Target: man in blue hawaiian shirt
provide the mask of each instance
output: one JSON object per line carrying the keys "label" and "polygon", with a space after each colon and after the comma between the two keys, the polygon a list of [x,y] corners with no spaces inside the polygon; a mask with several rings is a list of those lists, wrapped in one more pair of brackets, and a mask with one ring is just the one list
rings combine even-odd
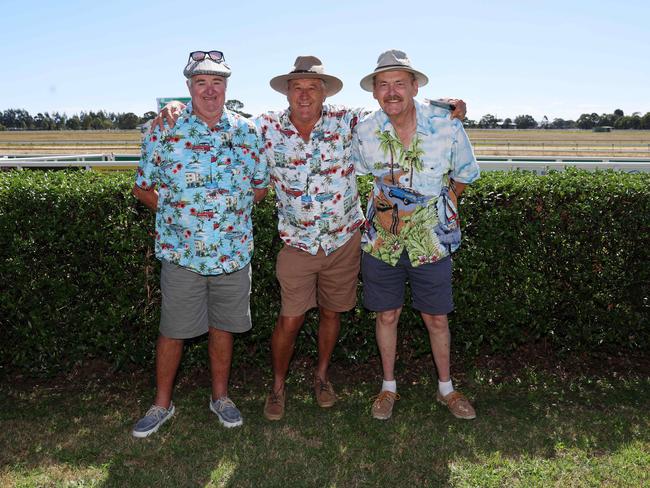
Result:
{"label": "man in blue hawaiian shirt", "polygon": [[365,307],[376,312],[376,338],[382,362],[383,374],[382,389],[372,405],[372,417],[379,419],[389,419],[398,397],[394,373],[398,321],[402,309],[406,282],[410,283],[414,308],[420,311],[427,329],[438,374],[437,400],[448,407],[454,416],[465,419],[475,418],[475,411],[465,396],[454,390],[450,376],[450,336],[447,314],[453,310],[451,279],[451,254],[460,245],[460,232],[457,209],[457,201],[465,186],[479,178],[479,169],[467,136],[459,120],[450,119],[448,112],[431,103],[422,104],[414,100],[419,88],[428,82],[427,76],[412,68],[406,53],[396,50],[390,50],[380,55],[376,70],[362,79],[361,88],[372,92],[381,107],[358,124],[352,145],[352,153],[357,174],[373,174],[374,180],[373,191],[368,203],[367,220],[363,243],[362,268]]}
{"label": "man in blue hawaiian shirt", "polygon": [[156,396],[153,405],[133,429],[133,437],[142,438],[154,433],[175,411],[172,399],[173,382],[181,359],[184,340],[208,333],[208,349],[211,369],[212,391],[209,407],[225,427],[242,426],[242,416],[228,395],[228,384],[233,346],[233,333],[245,332],[251,328],[249,301],[251,282],[250,260],[253,249],[251,211],[254,202],[264,197],[268,183],[268,168],[261,154],[261,140],[256,128],[250,121],[224,108],[226,89],[231,71],[220,51],[192,51],[184,71],[193,104],[183,112],[173,129],[163,130],[157,128],[145,138],[133,193],[139,200],[156,213],[155,251],[162,263],[161,278],[162,303],[160,329],[156,350]]}

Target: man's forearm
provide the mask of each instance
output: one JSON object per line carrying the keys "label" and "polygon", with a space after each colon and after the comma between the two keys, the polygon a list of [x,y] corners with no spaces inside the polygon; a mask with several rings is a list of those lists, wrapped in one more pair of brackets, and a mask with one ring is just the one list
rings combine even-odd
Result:
{"label": "man's forearm", "polygon": [[452,179],[451,181],[450,179],[450,187],[456,197],[459,197],[462,193],[467,185],[464,183],[457,182]]}
{"label": "man's forearm", "polygon": [[457,182],[450,178],[449,186],[450,190],[449,195],[453,202],[456,207],[458,207],[458,200],[460,196],[464,190],[467,185],[464,183]]}
{"label": "man's forearm", "polygon": [[265,198],[268,192],[268,188],[263,188],[261,189],[255,188],[253,189],[254,193],[254,203],[256,204]]}
{"label": "man's forearm", "polygon": [[135,184],[132,192],[134,196],[148,208],[154,212],[157,212],[158,193],[155,189],[145,190],[136,185]]}

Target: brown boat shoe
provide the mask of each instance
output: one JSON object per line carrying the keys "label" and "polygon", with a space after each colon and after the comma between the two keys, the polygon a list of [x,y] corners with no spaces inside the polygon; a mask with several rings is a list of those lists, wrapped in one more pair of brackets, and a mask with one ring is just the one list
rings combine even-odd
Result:
{"label": "brown boat shoe", "polygon": [[457,418],[462,419],[472,419],[476,418],[476,413],[469,401],[463,394],[457,391],[453,391],[444,397],[438,391],[436,395],[436,400],[440,403],[447,406],[452,414]]}
{"label": "brown boat shoe", "polygon": [[285,409],[285,388],[283,388],[277,392],[272,390],[267,397],[265,402],[264,411],[264,416],[269,420],[276,421],[282,419],[284,415]]}
{"label": "brown boat shoe", "polygon": [[330,381],[322,381],[317,374],[314,379],[314,389],[315,395],[318,405],[322,408],[328,408],[333,407],[337,400],[337,396]]}
{"label": "brown boat shoe", "polygon": [[387,420],[392,416],[392,412],[395,401],[399,400],[400,398],[399,394],[391,392],[392,391],[383,390],[375,398],[371,411],[372,417],[381,420]]}

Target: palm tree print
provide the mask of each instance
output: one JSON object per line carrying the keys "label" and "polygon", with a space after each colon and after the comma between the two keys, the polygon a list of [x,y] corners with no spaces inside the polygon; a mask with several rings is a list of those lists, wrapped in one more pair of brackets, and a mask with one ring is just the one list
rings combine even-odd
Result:
{"label": "palm tree print", "polygon": [[394,134],[389,131],[383,131],[377,130],[376,134],[380,142],[379,148],[384,154],[384,156],[390,156],[390,163],[391,181],[393,185],[395,184],[394,171],[395,161],[397,160],[398,165],[405,170],[410,170],[409,186],[413,188],[413,175],[415,170],[422,171],[423,167],[423,163],[422,158],[425,153],[421,147],[422,141],[417,133],[411,143],[411,147],[405,151],[403,144]]}
{"label": "palm tree print", "polygon": [[380,148],[386,157],[386,155],[390,155],[390,165],[391,181],[393,185],[395,184],[394,173],[394,166],[396,153],[398,149],[402,147],[401,143],[397,137],[389,131],[381,131],[377,128],[376,134],[379,139],[380,143]]}
{"label": "palm tree print", "polygon": [[405,166],[410,169],[409,185],[412,189],[414,186],[413,182],[414,170],[419,172],[423,170],[423,163],[422,158],[425,153],[421,146],[422,141],[417,133],[412,141],[410,148],[402,154]]}

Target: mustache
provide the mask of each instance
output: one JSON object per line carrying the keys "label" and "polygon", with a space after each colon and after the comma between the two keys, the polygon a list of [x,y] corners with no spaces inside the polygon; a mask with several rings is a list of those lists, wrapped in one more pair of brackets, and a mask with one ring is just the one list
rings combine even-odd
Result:
{"label": "mustache", "polygon": [[384,102],[399,102],[403,101],[403,98],[399,96],[395,95],[391,96],[388,96],[383,99]]}

